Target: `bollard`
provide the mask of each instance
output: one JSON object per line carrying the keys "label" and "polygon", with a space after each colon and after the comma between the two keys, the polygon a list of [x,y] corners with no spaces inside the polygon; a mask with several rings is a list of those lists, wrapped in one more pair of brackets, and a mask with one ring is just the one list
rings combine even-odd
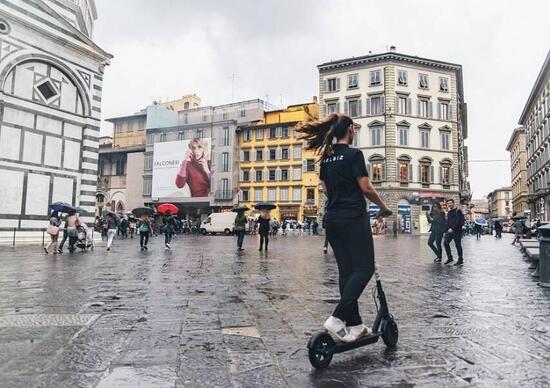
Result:
{"label": "bollard", "polygon": [[16,236],[16,228],[14,227],[13,233],[13,237],[12,246],[15,246]]}
{"label": "bollard", "polygon": [[42,229],[42,246],[46,245],[45,244],[45,233],[46,229]]}
{"label": "bollard", "polygon": [[550,224],[547,224],[540,227],[538,230],[540,236],[539,261],[537,272],[539,276],[539,281],[538,285],[542,287],[550,287]]}

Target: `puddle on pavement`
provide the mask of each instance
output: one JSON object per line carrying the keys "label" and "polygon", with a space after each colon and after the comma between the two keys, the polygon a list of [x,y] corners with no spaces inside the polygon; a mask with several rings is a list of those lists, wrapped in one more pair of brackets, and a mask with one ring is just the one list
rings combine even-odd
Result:
{"label": "puddle on pavement", "polygon": [[255,326],[250,326],[246,327],[234,327],[222,328],[222,334],[227,335],[243,336],[256,338],[260,338],[260,334]]}

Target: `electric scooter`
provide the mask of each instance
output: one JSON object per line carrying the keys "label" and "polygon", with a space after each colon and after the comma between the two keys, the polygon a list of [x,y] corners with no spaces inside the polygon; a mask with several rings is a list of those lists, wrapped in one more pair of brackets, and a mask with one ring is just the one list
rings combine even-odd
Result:
{"label": "electric scooter", "polygon": [[[375,264],[375,272],[376,286],[373,290],[373,296],[377,310],[377,314],[372,329],[372,335],[361,337],[353,342],[344,342],[336,340],[325,330],[312,335],[307,345],[309,353],[309,360],[313,367],[317,369],[322,369],[327,368],[332,360],[334,354],[343,352],[376,343],[380,337],[388,348],[394,348],[398,341],[398,327],[394,318],[389,311],[386,298],[382,286],[378,269]],[[376,297],[378,298],[380,305],[376,302]]]}

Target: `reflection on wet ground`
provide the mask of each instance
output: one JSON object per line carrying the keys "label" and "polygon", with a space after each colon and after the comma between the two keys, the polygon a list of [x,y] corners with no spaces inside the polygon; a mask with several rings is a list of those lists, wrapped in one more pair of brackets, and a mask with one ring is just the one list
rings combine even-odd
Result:
{"label": "reflection on wet ground", "polygon": [[[305,346],[310,335],[319,329],[338,301],[337,274],[333,256],[322,254],[322,236],[279,236],[271,243],[269,252],[258,253],[255,236],[245,238],[245,251],[237,253],[232,237],[177,237],[172,251],[164,251],[160,237],[153,240],[149,252],[140,252],[137,240],[116,241],[111,253],[98,246],[95,252],[44,256],[37,247],[0,247],[0,387],[150,387],[259,386],[263,387],[468,386],[548,386],[550,382],[550,290],[538,288],[518,250],[510,245],[511,235],[498,240],[488,236],[479,241],[464,239],[466,266],[459,268],[435,264],[424,237],[375,237],[377,260],[390,307],[400,327],[399,347],[388,351],[382,342],[334,357],[330,369],[319,372],[310,367]],[[360,302],[364,321],[371,322],[376,311],[369,285]]]}

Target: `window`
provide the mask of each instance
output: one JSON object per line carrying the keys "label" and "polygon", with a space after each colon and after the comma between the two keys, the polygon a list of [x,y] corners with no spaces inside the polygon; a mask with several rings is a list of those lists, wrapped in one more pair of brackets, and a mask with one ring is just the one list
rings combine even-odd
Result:
{"label": "window", "polygon": [[287,148],[282,148],[281,153],[283,161],[284,160],[288,160],[289,158],[289,149]]}
{"label": "window", "polygon": [[441,92],[447,92],[449,91],[448,82],[448,78],[444,77],[440,77],[439,79],[440,83],[439,82],[440,87],[439,88]]}
{"label": "window", "polygon": [[261,150],[256,150],[256,161],[263,161],[263,150],[259,149]]}
{"label": "window", "polygon": [[403,115],[409,115],[411,114],[410,109],[410,100],[407,96],[399,95],[397,97],[397,113]]}
{"label": "window", "polygon": [[421,74],[423,73],[419,74],[419,87],[423,89],[428,89],[429,86],[428,81],[428,75],[426,74]]}
{"label": "window", "polygon": [[399,70],[398,73],[398,85],[405,86],[407,86],[407,72],[403,70]]}
{"label": "window", "polygon": [[226,146],[230,145],[229,128],[230,127],[223,127],[222,130],[222,145]]}
{"label": "window", "polygon": [[166,133],[164,133],[160,134],[160,136],[159,141],[162,142],[166,142]]}
{"label": "window", "polygon": [[206,110],[203,110],[202,113],[202,121],[207,121],[208,117],[208,114]]}
{"label": "window", "polygon": [[438,118],[442,120],[449,120],[449,108],[450,106],[448,102],[439,102],[438,107]]}
{"label": "window", "polygon": [[338,113],[339,109],[339,103],[336,101],[332,101],[334,102],[327,102],[326,107],[327,105],[327,114],[336,113]]}
{"label": "window", "polygon": [[230,197],[229,182],[228,178],[222,178],[221,181],[221,185],[222,197],[224,198],[228,198]]}
{"label": "window", "polygon": [[188,114],[186,113],[182,116],[184,116],[184,124],[188,124]]}
{"label": "window", "polygon": [[307,159],[305,164],[306,166],[305,172],[315,172],[315,159]]}
{"label": "window", "polygon": [[371,106],[371,113],[372,115],[376,115],[383,114],[383,97],[381,96],[374,96],[370,98]]}
{"label": "window", "polygon": [[259,202],[262,201],[263,201],[263,189],[261,188],[258,188],[254,189],[254,200]]}
{"label": "window", "polygon": [[227,120],[228,118],[228,114],[226,110],[223,110],[222,113],[222,120]]}
{"label": "window", "polygon": [[272,202],[276,201],[276,188],[268,188],[268,201]]}
{"label": "window", "polygon": [[264,130],[263,128],[260,128],[256,129],[256,140],[263,140]]}
{"label": "window", "polygon": [[198,128],[196,131],[196,138],[203,138],[204,136],[204,130],[202,128]]}
{"label": "window", "polygon": [[348,76],[348,89],[358,88],[358,74],[351,74],[349,75]]}
{"label": "window", "polygon": [[279,193],[279,197],[280,201],[288,201],[288,188],[280,188]]}
{"label": "window", "polygon": [[223,152],[222,155],[222,171],[224,172],[228,172],[229,170],[229,153],[227,152]]}
{"label": "window", "polygon": [[146,196],[151,196],[152,192],[152,178],[150,177],[144,177],[143,182],[143,195]]}
{"label": "window", "polygon": [[250,200],[249,197],[249,190],[242,190],[242,201],[245,201],[246,202]]}
{"label": "window", "polygon": [[244,152],[243,150],[243,161],[247,162],[250,161],[250,152],[249,150],[245,150]]}
{"label": "window", "polygon": [[409,142],[408,143],[409,133],[409,127],[405,126],[398,126],[399,141],[399,145],[404,146],[408,146]]}
{"label": "window", "polygon": [[243,178],[242,181],[247,182],[250,180],[250,170],[243,170],[242,177]]}
{"label": "window", "polygon": [[125,175],[125,159],[118,159],[116,162],[116,174],[117,176],[121,176]]}
{"label": "window", "polygon": [[40,92],[40,93],[43,97],[45,101],[47,101],[56,96],[58,93],[52,83],[48,80],[45,81],[35,88]]}
{"label": "window", "polygon": [[448,132],[441,132],[440,137],[441,135],[441,149],[445,150],[449,150],[450,148],[450,133]]}
{"label": "window", "polygon": [[412,175],[412,171],[411,166],[409,161],[401,160],[403,161],[399,161],[398,168],[399,166],[399,181],[403,183],[411,181]]}
{"label": "window", "polygon": [[269,172],[269,181],[273,181],[276,180],[276,170],[274,169],[270,169]]}
{"label": "window", "polygon": [[286,138],[288,138],[290,134],[290,130],[289,127],[282,127],[281,130],[281,137]]}
{"label": "window", "polygon": [[[144,170],[147,171],[151,171],[153,166],[153,155],[151,154],[145,154],[144,157]],[[103,175],[103,173],[100,174]]]}
{"label": "window", "polygon": [[356,117],[361,116],[361,106],[360,101],[359,99],[355,99],[353,100],[349,100],[347,103],[348,110],[347,114],[348,113],[350,117]]}
{"label": "window", "polygon": [[249,129],[245,129],[243,132],[243,137],[244,141],[251,141],[251,131]]}
{"label": "window", "polygon": [[300,167],[294,167],[293,170],[293,180],[301,180],[302,178],[302,168]]}
{"label": "window", "polygon": [[429,184],[430,182],[430,165],[428,164],[420,164],[419,169],[420,167],[420,182],[424,184]]}
{"label": "window", "polygon": [[381,145],[382,127],[380,126],[374,126],[370,128],[371,136],[371,146],[377,146]]}
{"label": "window", "polygon": [[270,149],[269,150],[269,160],[276,160],[276,149],[272,148]]}
{"label": "window", "polygon": [[270,129],[269,127],[269,138],[276,138],[276,132],[277,132],[275,127],[271,127]]}
{"label": "window", "polygon": [[302,157],[302,150],[301,146],[294,146],[293,158],[296,159],[301,159]]}
{"label": "window", "polygon": [[381,84],[381,71],[379,70],[373,70],[375,71],[370,71],[370,85],[372,86]]}
{"label": "window", "polygon": [[315,203],[315,189],[311,188],[307,188],[306,191],[306,203],[311,205]]}
{"label": "window", "polygon": [[257,170],[255,171],[256,177],[256,179],[255,180],[259,182],[263,181],[263,176],[262,172],[264,171],[261,170]]}
{"label": "window", "polygon": [[294,188],[293,191],[293,200],[294,202],[301,201],[302,197],[302,192],[301,188]]}
{"label": "window", "polygon": [[148,145],[152,145],[154,142],[154,135],[152,134],[148,134],[147,137],[147,143]]}
{"label": "window", "polygon": [[285,181],[288,180],[289,180],[288,171],[288,169],[281,169],[281,180]]}
{"label": "window", "polygon": [[241,106],[240,111],[240,117],[244,118],[245,116],[246,118],[246,108],[243,104],[243,106]]}
{"label": "window", "polygon": [[178,132],[178,140],[184,140],[185,138],[185,132],[181,131],[182,132]]}
{"label": "window", "polygon": [[429,139],[430,131],[428,130],[420,130],[420,147],[423,148],[429,148]]}
{"label": "window", "polygon": [[430,102],[428,99],[422,98],[418,100],[418,116],[427,118],[431,116],[430,113]]}
{"label": "window", "polygon": [[440,167],[441,183],[441,184],[446,185],[450,185],[451,183],[451,167],[447,165],[444,165]]}
{"label": "window", "polygon": [[339,89],[339,78],[330,78],[326,80],[326,91],[331,92],[338,91]]}
{"label": "window", "polygon": [[371,162],[371,180],[374,182],[379,182],[383,180],[384,178],[383,179],[384,174],[383,173],[384,169],[383,162],[382,160],[375,160]]}

